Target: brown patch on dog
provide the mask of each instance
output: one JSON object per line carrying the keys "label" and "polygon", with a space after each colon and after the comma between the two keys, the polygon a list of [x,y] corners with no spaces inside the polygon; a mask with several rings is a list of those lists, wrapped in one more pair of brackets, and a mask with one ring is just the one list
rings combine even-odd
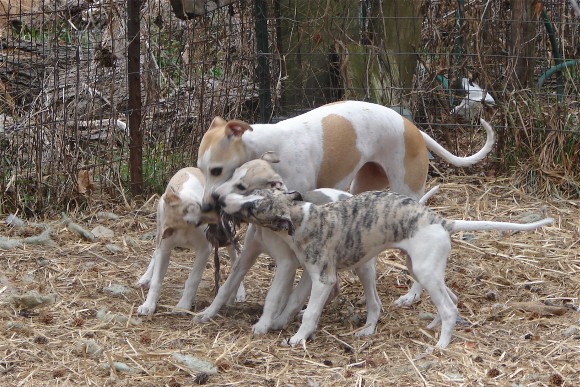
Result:
{"label": "brown patch on dog", "polygon": [[382,167],[375,163],[367,163],[358,171],[353,181],[351,188],[351,193],[356,194],[367,191],[376,190],[382,190],[389,186],[389,181]]}
{"label": "brown patch on dog", "polygon": [[227,123],[222,117],[216,116],[210,125],[210,126],[202,138],[198,154],[201,155],[205,153],[208,148],[219,141],[224,137],[225,133],[225,127]]}
{"label": "brown patch on dog", "polygon": [[359,151],[356,146],[357,135],[350,121],[338,115],[332,114],[327,116],[322,120],[323,130],[323,157],[317,183],[317,187],[321,188],[326,187],[335,187],[337,183],[343,179],[351,173],[361,158]]}
{"label": "brown patch on dog", "polygon": [[203,186],[205,179],[203,173],[198,168],[192,167],[188,167],[182,169],[175,174],[170,180],[166,189],[166,194],[171,192],[171,186],[175,191],[179,192],[182,190],[183,186],[189,178],[189,174],[193,175],[200,181]]}
{"label": "brown patch on dog", "polygon": [[404,160],[405,174],[405,184],[414,192],[421,193],[423,189],[428,171],[428,154],[424,139],[416,126],[407,119],[403,119],[404,123],[404,132],[405,156]]}

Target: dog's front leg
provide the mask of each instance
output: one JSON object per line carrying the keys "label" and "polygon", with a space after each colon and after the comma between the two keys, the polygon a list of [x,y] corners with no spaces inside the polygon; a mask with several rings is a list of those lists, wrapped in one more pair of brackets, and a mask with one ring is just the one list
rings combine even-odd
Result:
{"label": "dog's front leg", "polygon": [[356,268],[355,271],[361,281],[366,299],[367,312],[366,327],[356,332],[355,336],[360,337],[374,334],[381,310],[381,302],[376,289],[376,257],[371,259],[371,260]]}
{"label": "dog's front leg", "polygon": [[276,272],[270,289],[267,294],[265,301],[262,315],[257,323],[252,328],[254,334],[266,334],[272,327],[272,323],[276,315],[280,314],[280,309],[286,305],[288,300],[288,296],[291,290],[297,268],[298,268],[298,261],[293,257],[293,253],[287,248],[291,254],[290,258],[283,254],[276,257]]}
{"label": "dog's front leg", "polygon": [[336,271],[333,266],[328,267],[321,273],[319,265],[306,263],[305,268],[311,277],[312,283],[310,298],[308,305],[303,315],[302,323],[297,333],[288,340],[281,343],[284,345],[288,344],[294,346],[307,340],[315,331],[324,306],[328,298],[336,283],[337,279]]}
{"label": "dog's front leg", "polygon": [[152,315],[155,311],[156,307],[156,303],[160,295],[160,292],[162,281],[165,275],[169,264],[171,252],[174,246],[165,239],[154,252],[149,268],[153,264],[152,276],[151,276],[149,289],[146,300],[142,305],[138,307],[137,312],[138,315]]}
{"label": "dog's front leg", "polygon": [[[233,304],[235,302],[244,302],[246,299],[246,294],[244,286],[242,281],[239,286],[235,295],[235,297],[233,300],[233,293],[229,298],[227,303],[229,304]],[[230,257],[231,262],[232,266],[232,268],[238,258],[236,250],[234,246],[230,244],[226,248],[227,251]]]}
{"label": "dog's front leg", "polygon": [[290,295],[283,311],[277,316],[276,316],[271,325],[272,330],[285,328],[290,322],[299,312],[305,303],[307,298],[311,291],[312,287],[312,282],[310,276],[306,270],[304,270],[298,283]]}
{"label": "dog's front leg", "polygon": [[156,256],[158,253],[159,249],[157,248],[152,255],[150,262],[146,271],[137,282],[134,286],[141,287],[149,287],[150,285],[155,265],[156,260]]}
{"label": "dog's front leg", "polygon": [[220,288],[217,295],[210,306],[194,317],[193,322],[207,322],[218,313],[221,308],[227,301],[231,295],[240,285],[245,275],[254,264],[258,256],[262,251],[262,246],[260,233],[256,232],[256,226],[249,224],[244,241],[244,247],[240,255],[234,264],[228,277],[224,283]]}

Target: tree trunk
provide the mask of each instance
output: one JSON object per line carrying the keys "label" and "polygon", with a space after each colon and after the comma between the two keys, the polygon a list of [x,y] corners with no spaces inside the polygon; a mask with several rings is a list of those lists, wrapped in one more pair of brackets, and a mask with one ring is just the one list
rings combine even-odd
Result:
{"label": "tree trunk", "polygon": [[532,6],[533,2],[529,0],[512,0],[512,14],[510,48],[510,55],[514,64],[515,73],[520,86],[524,88],[529,88],[533,86],[534,80],[534,68],[535,62],[534,58],[535,42],[534,38],[535,30],[533,20],[533,11]]}
{"label": "tree trunk", "polygon": [[281,58],[282,92],[282,101],[278,104],[282,111],[316,107],[341,98],[343,94],[340,82],[337,83],[337,60],[334,47],[336,42],[347,40],[344,35],[351,35],[356,36],[358,32],[357,9],[358,0],[317,1],[304,0],[277,0],[275,7],[279,21],[278,30],[278,50]]}
{"label": "tree trunk", "polygon": [[[409,0],[399,0],[395,1],[373,1],[371,5],[368,20],[361,20],[361,29],[365,31],[359,44],[352,43],[347,46],[346,55],[341,55],[347,66],[341,66],[347,71],[344,75],[347,98],[362,99],[389,106],[396,105],[405,105],[404,94],[411,90],[417,62],[416,50],[420,43],[422,19],[420,13],[420,2]],[[365,15],[364,8],[360,14]]]}

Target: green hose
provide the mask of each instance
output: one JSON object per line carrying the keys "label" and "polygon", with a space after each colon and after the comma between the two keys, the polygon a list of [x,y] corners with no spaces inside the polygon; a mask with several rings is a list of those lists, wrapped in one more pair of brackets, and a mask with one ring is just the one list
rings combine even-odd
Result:
{"label": "green hose", "polygon": [[[576,65],[580,65],[580,60],[569,60],[567,61],[551,67],[538,78],[537,85],[538,88],[542,87],[546,80],[551,77],[554,73],[560,72],[562,69]],[[561,96],[562,98],[563,93],[562,94],[558,94],[560,100]]]}
{"label": "green hose", "polygon": [[[552,51],[556,65],[553,67],[557,67],[562,64],[562,60],[557,42],[551,21],[550,21],[545,9],[542,9],[541,15],[544,22],[544,25],[548,34],[551,45]],[[564,92],[563,81],[560,73],[557,78],[557,93],[558,101],[562,101]],[[559,72],[559,70],[554,70],[550,75],[555,72]]]}

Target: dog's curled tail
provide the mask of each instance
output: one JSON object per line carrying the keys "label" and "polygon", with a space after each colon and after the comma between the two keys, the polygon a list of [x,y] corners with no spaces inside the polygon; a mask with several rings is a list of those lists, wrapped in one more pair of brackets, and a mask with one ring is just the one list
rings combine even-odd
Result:
{"label": "dog's curled tail", "polygon": [[482,160],[491,150],[495,142],[495,133],[491,125],[484,120],[480,119],[481,124],[485,128],[487,137],[486,142],[482,148],[476,153],[470,156],[465,157],[461,157],[454,155],[443,147],[427,134],[421,131],[421,133],[426,143],[427,148],[448,162],[459,167],[464,167],[472,165]]}
{"label": "dog's curled tail", "polygon": [[505,231],[528,231],[533,230],[545,225],[553,223],[554,218],[546,218],[539,221],[524,224],[504,222],[486,221],[477,221],[457,220],[453,221],[453,226],[450,232],[463,231],[492,230]]}

